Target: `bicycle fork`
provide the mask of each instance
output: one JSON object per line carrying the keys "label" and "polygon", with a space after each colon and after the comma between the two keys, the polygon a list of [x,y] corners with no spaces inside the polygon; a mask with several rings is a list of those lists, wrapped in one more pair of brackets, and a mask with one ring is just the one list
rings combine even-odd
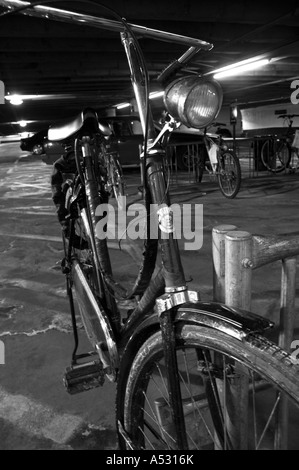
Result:
{"label": "bicycle fork", "polygon": [[171,417],[174,429],[175,448],[184,450],[188,448],[184,415],[180,385],[180,380],[177,361],[175,345],[176,341],[175,336],[175,327],[172,319],[175,313],[175,309],[165,311],[161,314],[160,319],[161,332],[162,334],[164,348],[165,366],[166,370],[169,394],[169,404],[171,412]]}

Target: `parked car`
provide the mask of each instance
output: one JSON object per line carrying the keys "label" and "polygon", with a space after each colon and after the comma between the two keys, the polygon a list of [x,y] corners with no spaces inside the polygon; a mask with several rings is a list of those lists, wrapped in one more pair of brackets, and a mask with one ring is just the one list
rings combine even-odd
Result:
{"label": "parked car", "polygon": [[44,147],[45,139],[47,136],[47,129],[40,131],[29,137],[25,138],[21,138],[20,143],[20,147],[22,151],[32,152],[35,155],[40,155],[44,153]]}

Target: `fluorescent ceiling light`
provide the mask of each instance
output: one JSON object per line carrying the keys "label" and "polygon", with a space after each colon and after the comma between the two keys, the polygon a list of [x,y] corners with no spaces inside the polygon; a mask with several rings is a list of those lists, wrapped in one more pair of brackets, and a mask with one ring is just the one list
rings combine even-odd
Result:
{"label": "fluorescent ceiling light", "polygon": [[117,109],[121,109],[131,106],[131,103],[122,103],[118,105],[116,105],[116,107]]}
{"label": "fluorescent ceiling light", "polygon": [[264,57],[260,56],[255,56],[257,57],[254,57],[237,62],[233,64],[228,65],[212,71],[213,72],[209,72],[209,74],[212,73],[214,74],[231,69],[237,67],[241,66],[254,62],[256,62],[262,59]]}
{"label": "fluorescent ceiling light", "polygon": [[47,94],[43,95],[41,94],[27,95],[13,94],[9,94],[5,96],[6,100],[10,101],[16,97],[17,97],[24,101],[25,100],[53,100],[58,99],[56,100],[63,99],[72,99],[76,98],[76,95],[68,94],[51,94],[47,95]]}
{"label": "fluorescent ceiling light", "polygon": [[[160,97],[164,94],[164,91],[155,91],[157,92],[152,92],[149,94],[149,98],[152,99],[154,99]],[[117,109],[122,109],[131,106],[131,103],[121,103],[117,105],[116,106]]]}
{"label": "fluorescent ceiling light", "polygon": [[12,105],[21,105],[23,102],[23,100],[21,96],[16,94],[8,96],[5,98],[8,99]]}
{"label": "fluorescent ceiling light", "polygon": [[22,121],[12,121],[3,123],[1,124],[8,125],[20,125],[21,122],[26,122],[26,125],[31,123],[42,122],[44,121],[34,120],[28,120],[30,121],[26,120],[27,121],[20,120]]}
{"label": "fluorescent ceiling light", "polygon": [[253,70],[265,65],[269,64],[270,60],[268,59],[262,59],[258,60],[254,59],[248,59],[247,61],[243,61],[232,65],[230,66],[224,67],[213,72],[214,73],[213,78],[215,79],[219,79],[235,75],[238,75],[248,71]]}
{"label": "fluorescent ceiling light", "polygon": [[152,92],[149,94],[149,98],[152,99],[154,99],[160,97],[164,95],[164,91],[155,91],[157,92]]}

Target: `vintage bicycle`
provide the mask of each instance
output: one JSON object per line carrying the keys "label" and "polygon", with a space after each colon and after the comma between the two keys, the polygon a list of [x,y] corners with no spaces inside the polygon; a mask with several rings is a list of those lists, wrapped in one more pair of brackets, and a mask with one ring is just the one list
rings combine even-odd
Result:
{"label": "vintage bicycle", "polygon": [[299,116],[295,114],[283,114],[278,116],[279,119],[284,119],[287,124],[287,130],[283,135],[279,136],[273,135],[266,139],[261,148],[261,161],[267,170],[273,173],[279,173],[287,169],[291,172],[296,171],[297,166],[295,167],[292,162],[296,162],[298,166],[298,149],[293,146],[294,137],[293,118]]}
{"label": "vintage bicycle", "polygon": [[219,187],[223,195],[228,198],[231,199],[235,198],[240,189],[242,176],[240,162],[238,157],[234,151],[230,149],[227,143],[223,138],[221,134],[208,134],[205,128],[203,139],[204,146],[199,157],[197,172],[197,179],[200,183],[202,179],[205,170],[209,173],[209,175],[217,179]]}
{"label": "vintage bicycle", "polygon": [[[278,449],[281,441],[275,418],[280,400],[289,399],[293,418],[297,412],[299,397],[299,369],[294,358],[263,336],[272,323],[262,317],[214,302],[201,302],[199,292],[188,290],[175,234],[164,166],[165,152],[162,139],[181,122],[197,128],[205,128],[214,120],[221,106],[221,90],[218,84],[197,75],[174,79],[174,75],[201,50],[208,51],[213,45],[203,41],[131,25],[114,13],[116,21],[88,15],[69,13],[65,10],[39,8],[26,3],[23,7],[36,17],[84,23],[96,27],[108,27],[119,32],[127,57],[144,135],[143,162],[145,207],[149,216],[153,206],[157,209],[159,238],[152,238],[148,230],[144,241],[142,262],[136,279],[129,288],[121,285],[113,274],[107,230],[107,214],[99,209],[110,200],[103,179],[99,177],[97,139],[105,137],[105,127],[100,131],[96,112],[89,108],[64,127],[53,126],[49,131],[49,139],[63,141],[71,137],[76,139],[76,175],[72,184],[69,211],[70,233],[64,239],[65,255],[61,266],[66,277],[75,342],[71,366],[67,369],[64,380],[69,393],[82,392],[111,380],[117,382],[116,421],[120,449],[194,450],[229,449]],[[157,135],[149,107],[148,79],[145,60],[135,35],[136,30],[144,35],[152,34],[155,38],[177,40],[188,46],[187,51],[160,74],[159,79],[165,88],[165,105],[172,118]],[[91,352],[78,354],[77,306],[87,335],[93,347]],[[123,317],[119,307],[123,300],[130,301],[133,307]],[[240,415],[239,402],[247,403],[248,416]],[[13,2],[0,0],[1,5],[16,8]]]}
{"label": "vintage bicycle", "polygon": [[[229,135],[228,129],[224,128],[225,124],[214,122],[209,127],[213,127],[217,126],[216,133],[208,133],[208,127],[204,129],[201,141],[188,144],[186,151],[179,153],[180,147],[175,151],[175,158],[179,158],[185,168],[193,174],[196,182],[201,182],[206,171],[213,180],[216,180],[223,195],[231,200],[236,197],[240,190],[242,177],[241,167],[239,159],[235,152],[229,146],[224,137]],[[183,150],[186,147],[182,146]]]}

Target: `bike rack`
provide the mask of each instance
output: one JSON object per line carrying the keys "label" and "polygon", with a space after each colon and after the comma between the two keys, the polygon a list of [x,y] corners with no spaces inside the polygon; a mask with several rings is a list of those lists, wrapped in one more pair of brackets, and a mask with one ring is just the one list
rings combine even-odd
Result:
{"label": "bike rack", "polygon": [[[212,235],[213,279],[213,292],[214,300],[228,305],[250,311],[252,298],[251,286],[253,270],[280,260],[282,264],[281,281],[279,334],[278,343],[280,347],[291,353],[291,344],[293,337],[295,319],[296,275],[296,266],[299,254],[299,237],[291,234],[284,236],[272,236],[254,235],[248,232],[240,231],[233,225],[221,225],[213,228]],[[282,397],[278,412],[278,430],[277,437],[279,444],[282,449],[286,447],[287,411],[287,404]]]}

